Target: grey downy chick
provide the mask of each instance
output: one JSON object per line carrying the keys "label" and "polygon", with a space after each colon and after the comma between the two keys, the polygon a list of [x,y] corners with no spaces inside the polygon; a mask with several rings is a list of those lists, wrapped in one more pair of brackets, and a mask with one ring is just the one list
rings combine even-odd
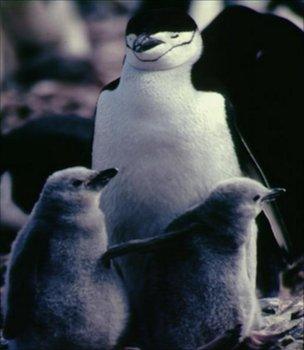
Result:
{"label": "grey downy chick", "polygon": [[256,295],[246,268],[246,244],[250,238],[255,219],[262,209],[263,204],[273,199],[284,190],[280,189],[269,189],[254,180],[243,178],[233,178],[222,182],[214,189],[204,203],[174,220],[163,235],[153,238],[133,241],[115,246],[107,251],[103,257],[104,261],[132,252],[151,253],[144,282],[143,301],[139,308],[142,345],[144,349],[175,350],[192,350],[211,341],[224,332],[242,324],[241,338],[247,336],[254,324],[258,306]]}
{"label": "grey downy chick", "polygon": [[4,337],[9,339],[9,349],[35,350],[39,349],[66,350],[91,350],[112,349],[124,331],[128,316],[128,306],[123,285],[114,270],[103,267],[100,258],[107,248],[107,236],[104,223],[104,217],[99,208],[100,195],[102,190],[117,173],[117,169],[109,169],[99,172],[80,167],[75,167],[54,173],[47,181],[26,225],[19,233],[13,246],[8,268],[4,293]]}

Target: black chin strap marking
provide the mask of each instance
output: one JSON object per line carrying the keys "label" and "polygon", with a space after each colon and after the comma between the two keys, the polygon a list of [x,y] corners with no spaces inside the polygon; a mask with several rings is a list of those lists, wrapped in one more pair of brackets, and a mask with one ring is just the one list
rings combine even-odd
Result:
{"label": "black chin strap marking", "polygon": [[127,47],[131,49],[138,60],[142,62],[154,62],[158,61],[158,60],[169,52],[176,48],[177,47],[183,46],[191,43],[193,40],[196,32],[194,31],[192,36],[189,41],[184,42],[180,44],[176,45],[172,47],[157,58],[156,59],[146,60],[140,59],[129,45],[127,43]]}

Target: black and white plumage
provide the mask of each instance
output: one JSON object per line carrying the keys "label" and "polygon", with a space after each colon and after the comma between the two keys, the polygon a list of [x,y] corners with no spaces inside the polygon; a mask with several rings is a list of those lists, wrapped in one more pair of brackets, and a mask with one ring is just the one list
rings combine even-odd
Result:
{"label": "black and white plumage", "polygon": [[[236,127],[234,114],[228,101],[220,94],[205,93],[209,91],[228,92],[239,107],[239,102],[231,92],[231,86],[225,83],[229,80],[235,85],[239,77],[237,67],[243,68],[243,61],[247,53],[246,45],[230,48],[229,44],[235,34],[226,40],[225,31],[226,22],[219,17],[228,20],[237,16],[234,28],[240,33],[242,21],[253,19],[245,12],[256,12],[245,8],[233,7],[223,12],[202,34],[203,42],[203,51],[198,50],[201,44],[194,22],[184,14],[171,10],[152,11],[145,14],[141,14],[130,21],[127,30],[127,53],[121,78],[109,85],[101,95],[98,105],[95,128],[95,138],[93,150],[93,167],[101,168],[103,164],[112,164],[112,159],[121,164],[119,168],[124,168],[124,162],[112,155],[116,152],[111,145],[112,139],[123,145],[125,164],[134,163],[134,159],[130,159],[128,153],[133,153],[136,163],[145,166],[150,156],[156,172],[163,178],[170,163],[165,160],[157,162],[156,159],[164,158],[174,148],[179,152],[176,146],[186,136],[192,137],[190,142],[201,141],[207,133],[199,136],[200,127],[193,126],[192,120],[194,113],[185,104],[196,105],[198,120],[206,114],[198,102],[198,96],[217,96],[219,100],[214,103],[225,115],[225,122],[233,141],[233,154],[237,155],[238,169],[227,158],[228,168],[234,167],[233,173],[225,170],[221,163],[214,159],[224,177],[238,176],[242,173],[265,183],[265,177]],[[277,240],[283,249],[288,248],[287,233],[277,208],[266,206],[265,211]],[[275,263],[265,261],[265,254],[263,250],[267,247],[279,253],[267,222],[261,215],[260,220],[264,230],[269,231],[261,237],[260,250],[260,270],[270,271],[266,265]],[[151,134],[163,130],[167,136],[172,131],[170,140],[162,143],[155,137],[153,141],[145,135],[147,143],[142,142],[138,138],[144,124]],[[137,184],[130,187],[126,184],[116,186],[123,188],[120,193],[113,194],[113,198],[122,194],[124,198],[133,197],[127,205],[128,211],[137,206],[133,202]],[[161,182],[149,170],[151,182],[146,176],[140,183],[153,192],[152,198],[158,196],[156,190]],[[267,294],[275,292],[278,280],[272,271],[273,281],[269,282],[265,277],[260,285]],[[242,112],[240,117],[243,118],[241,131],[251,129],[251,125],[258,130],[256,123]],[[186,180],[179,186],[172,190],[177,193],[182,188],[190,187],[188,173],[181,169],[174,178],[185,176]],[[222,147],[222,159],[232,154],[230,149],[225,149],[228,140],[221,139],[221,131],[217,131]],[[230,55],[232,51],[235,55],[241,54],[234,61],[221,62],[221,56]],[[141,196],[140,201],[155,218],[155,211],[151,211],[149,201]],[[249,141],[256,153],[258,140],[257,136]],[[137,221],[141,220],[139,210],[135,209],[131,215]],[[173,118],[178,109],[184,118],[178,125],[178,118]],[[114,210],[115,205],[109,211],[113,215],[120,215],[122,209]],[[114,242],[123,240],[119,233],[113,234]],[[275,135],[270,132],[270,139],[274,146],[277,142]],[[181,191],[181,196],[195,200],[195,195],[187,193],[185,197]],[[207,150],[213,151],[214,147],[218,147],[218,139]],[[191,84],[187,79],[183,67],[191,76]],[[272,172],[263,160],[267,175]],[[129,230],[134,234],[139,230],[136,226]],[[170,159],[174,165],[178,164],[173,155]],[[255,248],[250,248],[254,255],[252,260],[256,260]],[[160,209],[156,215],[165,215],[164,210]],[[258,160],[268,158],[259,153]],[[202,183],[210,176],[205,172]],[[115,226],[115,232],[120,231],[118,222]],[[192,31],[196,32],[189,46]],[[144,115],[149,115],[147,124],[144,121]],[[118,118],[122,126],[115,127]],[[212,115],[214,111],[209,111],[209,117],[213,121]],[[172,170],[169,170],[167,178],[171,178]],[[131,151],[131,142],[137,144]],[[148,223],[148,214],[142,221]],[[127,237],[133,236],[125,229]],[[173,127],[180,130],[174,134]],[[204,169],[210,170],[209,166],[205,164]],[[229,75],[230,66],[234,73]],[[190,96],[191,92],[195,92],[195,97]],[[184,164],[184,168],[191,169],[188,165]],[[187,158],[193,160],[189,152]],[[170,202],[170,210],[175,210]],[[221,34],[225,40],[222,45]],[[123,133],[128,140],[124,142]],[[180,213],[176,207],[176,216]],[[187,93],[182,89],[187,86]],[[274,184],[283,182],[270,181]],[[160,194],[165,194],[162,187]],[[145,226],[144,235],[148,234]],[[196,47],[197,52],[190,51]],[[127,120],[131,123],[125,127]],[[99,159],[98,152],[103,153]],[[184,155],[178,154],[180,160]],[[179,108],[182,103],[184,110]],[[209,105],[204,100],[204,106]],[[220,103],[221,98],[225,104]],[[150,83],[154,81],[160,84]],[[164,123],[160,123],[161,117]],[[192,126],[195,131],[190,130]]]}
{"label": "black and white plumage", "polygon": [[258,309],[258,302],[247,271],[246,246],[253,232],[252,227],[265,202],[272,200],[285,190],[281,189],[269,189],[254,180],[243,178],[233,178],[219,183],[204,202],[175,220],[168,226],[164,234],[150,239],[136,240],[109,248],[102,258],[106,261],[129,253],[149,253],[150,258],[147,266],[142,299],[139,307],[141,326],[140,346],[145,349],[158,349],[162,350],[175,349],[195,349],[213,340],[220,334],[241,324],[241,334],[243,338],[248,335],[255,325],[256,310]]}
{"label": "black and white plumage", "polygon": [[[197,90],[192,84],[191,77],[192,68],[203,52],[203,44],[201,36],[193,20],[185,14],[170,10],[161,10],[136,17],[127,25],[126,38],[127,52],[120,80],[102,92],[97,107],[93,145],[92,165],[95,170],[114,166],[120,168],[120,177],[113,180],[103,193],[102,209],[105,213],[110,242],[114,244],[134,238],[142,238],[158,234],[177,216],[183,213],[193,204],[204,199],[215,184],[225,179],[242,175],[228,124],[224,97],[217,93]],[[135,299],[139,292],[144,266],[135,256],[128,256],[122,267],[131,296]]]}
{"label": "black and white plumage", "polygon": [[128,305],[123,285],[115,271],[102,266],[100,258],[107,248],[107,238],[103,215],[99,208],[99,200],[102,189],[117,173],[117,169],[109,169],[99,173],[80,167],[76,167],[57,172],[48,178],[39,200],[35,206],[26,225],[20,232],[14,244],[8,267],[4,292],[3,312],[4,316],[4,335],[9,340],[9,349],[27,350],[32,349],[112,349],[125,329],[128,317]]}

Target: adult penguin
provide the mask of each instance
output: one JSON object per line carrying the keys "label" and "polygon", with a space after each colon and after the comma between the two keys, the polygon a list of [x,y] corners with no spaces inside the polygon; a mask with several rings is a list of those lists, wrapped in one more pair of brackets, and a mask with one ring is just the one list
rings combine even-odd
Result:
{"label": "adult penguin", "polygon": [[[111,244],[135,238],[142,238],[159,234],[176,217],[184,212],[192,205],[205,199],[215,184],[228,178],[242,175],[239,156],[245,156],[245,163],[254,165],[246,149],[240,145],[240,138],[232,139],[235,133],[227,102],[222,94],[201,90],[193,84],[192,79],[194,65],[203,55],[204,47],[201,35],[191,17],[176,10],[152,11],[138,15],[129,21],[126,32],[126,41],[127,51],[121,78],[107,87],[102,93],[98,102],[93,143],[93,168],[98,169],[114,166],[120,168],[121,176],[113,181],[103,193],[102,209],[105,213]],[[143,278],[144,264],[135,256],[125,258],[122,265],[131,297],[136,299],[141,287],[139,281]],[[253,286],[255,285],[256,243],[254,233],[248,248],[248,270]]]}
{"label": "adult penguin", "polygon": [[[301,126],[302,104],[302,89],[304,77],[303,63],[304,59],[304,35],[302,30],[287,20],[271,14],[262,14],[243,6],[231,6],[218,15],[202,32],[204,47],[204,53],[193,69],[193,82],[197,89],[205,89],[225,93],[233,103],[238,127],[268,179],[270,186],[281,185],[288,190],[285,197],[277,204],[284,220],[292,244],[291,259],[303,253],[302,237],[304,228],[303,214],[304,208],[303,196],[298,195],[304,191],[303,175],[304,175],[303,149],[304,145]],[[265,295],[274,294],[279,287],[278,270],[280,263],[279,252],[267,223],[261,216],[260,221],[264,229],[258,240],[258,272],[258,283]],[[251,170],[246,173],[254,177]]]}

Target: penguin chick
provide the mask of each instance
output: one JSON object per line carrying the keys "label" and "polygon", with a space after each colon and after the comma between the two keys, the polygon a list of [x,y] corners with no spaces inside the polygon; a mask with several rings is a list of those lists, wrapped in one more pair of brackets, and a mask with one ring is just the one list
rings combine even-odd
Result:
{"label": "penguin chick", "polygon": [[194,349],[211,341],[220,334],[241,324],[243,337],[247,336],[253,325],[258,306],[256,295],[252,287],[246,264],[246,245],[252,233],[252,226],[264,203],[273,199],[284,190],[280,189],[269,189],[254,180],[243,178],[233,178],[222,182],[214,189],[204,203],[183,215],[171,223],[164,234],[155,238],[135,241],[113,247],[104,254],[103,261],[132,252],[151,252],[143,289],[143,301],[139,308],[142,328],[141,344],[144,349],[159,349],[163,350],[184,349]]}
{"label": "penguin chick", "polygon": [[116,344],[126,325],[128,313],[127,301],[122,283],[113,270],[102,267],[100,256],[106,251],[107,239],[103,214],[99,208],[99,201],[102,190],[117,173],[117,169],[109,169],[99,172],[80,167],[75,167],[53,173],[48,179],[26,225],[18,235],[13,247],[6,278],[4,305],[4,337],[9,339],[9,349],[27,350],[42,349],[77,349],[90,350],[111,349]]}

